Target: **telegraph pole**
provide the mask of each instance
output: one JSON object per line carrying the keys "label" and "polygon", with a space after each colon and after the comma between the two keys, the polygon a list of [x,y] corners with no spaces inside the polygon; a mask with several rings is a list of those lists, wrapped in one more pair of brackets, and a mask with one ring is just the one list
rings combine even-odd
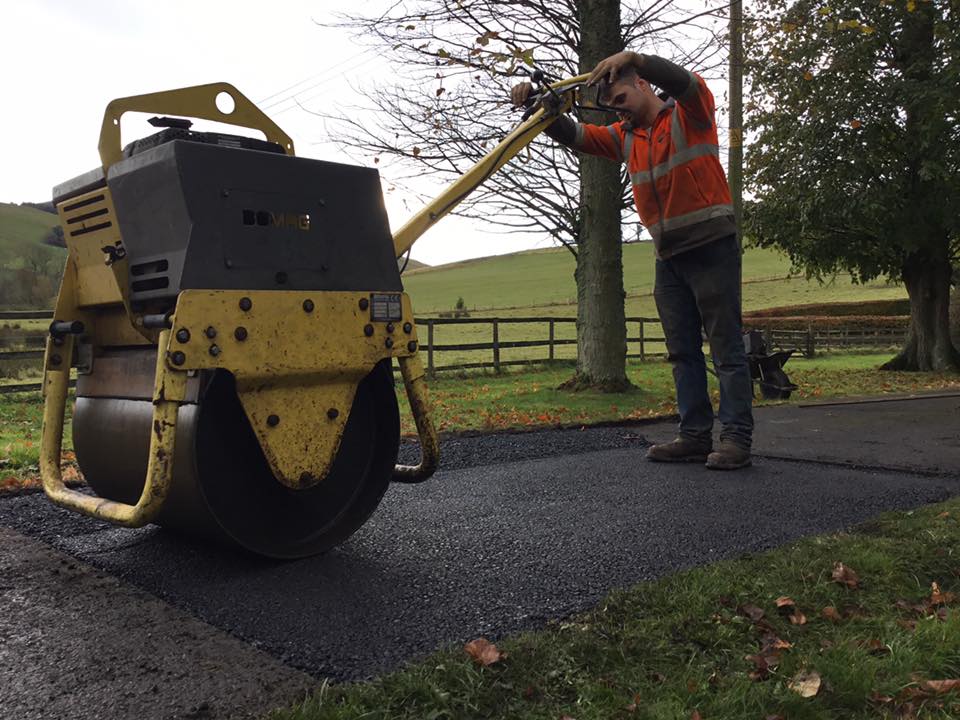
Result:
{"label": "telegraph pole", "polygon": [[[742,258],[742,201],[743,167],[742,125],[743,119],[742,103],[743,83],[743,52],[742,33],[743,29],[742,0],[732,0],[730,7],[729,34],[729,132],[728,177],[734,210],[739,250]],[[742,262],[740,273],[742,283]]]}

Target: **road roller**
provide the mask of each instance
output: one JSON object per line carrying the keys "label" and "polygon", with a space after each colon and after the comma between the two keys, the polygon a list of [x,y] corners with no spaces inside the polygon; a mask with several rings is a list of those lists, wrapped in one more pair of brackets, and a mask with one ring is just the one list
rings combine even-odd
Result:
{"label": "road roller", "polygon": [[[418,238],[551,123],[557,114],[573,107],[586,76],[542,85],[536,104],[498,146],[392,235],[376,169],[297,157],[292,139],[231,84],[217,83],[113,100],[105,110],[99,141],[100,167],[56,186],[53,199],[69,251],[44,357],[44,410],[40,467],[45,493],[57,505],[121,526],[138,527],[152,523],[196,537],[220,540],[265,557],[288,559],[320,553],[345,540],[371,516],[392,482],[420,483],[432,476],[439,458],[438,438],[432,421],[412,304],[403,287],[397,264]],[[397,465],[400,425],[393,366],[397,366],[418,432],[421,458],[417,465]],[[72,370],[76,376],[72,421],[73,447],[86,487],[67,487],[61,473],[61,445]],[[121,117],[130,112],[150,114],[155,134],[121,145]],[[195,119],[224,123],[259,132],[263,138],[191,129]]]}

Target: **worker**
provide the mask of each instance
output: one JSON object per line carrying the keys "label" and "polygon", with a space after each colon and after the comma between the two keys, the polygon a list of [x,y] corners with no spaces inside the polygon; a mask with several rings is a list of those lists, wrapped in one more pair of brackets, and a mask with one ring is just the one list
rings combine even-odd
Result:
{"label": "worker", "polygon": [[[599,62],[586,82],[598,87],[598,103],[617,112],[620,121],[605,126],[580,123],[563,114],[545,131],[551,138],[575,150],[626,164],[640,220],[652,236],[656,255],[655,298],[673,371],[680,419],[677,439],[648,448],[647,459],[665,462],[705,462],[707,468],[729,470],[750,466],[753,425],[751,376],[743,342],[739,286],[741,260],[729,188],[719,158],[714,99],[703,78],[663,58],[624,50]],[[719,417],[721,428],[718,445],[713,444],[714,411],[708,392],[701,328],[706,333],[720,387]],[[531,83],[521,83],[511,89],[511,100],[518,106],[526,104],[532,92]],[[659,96],[651,85],[663,91]]]}

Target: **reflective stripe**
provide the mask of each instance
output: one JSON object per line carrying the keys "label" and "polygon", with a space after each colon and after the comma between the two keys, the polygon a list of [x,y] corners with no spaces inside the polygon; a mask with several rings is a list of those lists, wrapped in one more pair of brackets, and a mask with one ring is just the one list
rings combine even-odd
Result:
{"label": "reflective stripe", "polygon": [[606,127],[612,139],[614,147],[616,147],[619,154],[620,152],[620,159],[621,163],[624,159],[624,156],[621,150],[620,145],[620,138],[614,126],[612,125],[607,125]]}
{"label": "reflective stripe", "polygon": [[634,185],[641,185],[660,178],[679,166],[700,157],[711,155],[719,157],[719,146],[705,143],[692,146],[672,155],[667,162],[659,164],[652,171],[640,171],[629,174]]}
{"label": "reflective stripe", "polygon": [[733,215],[733,204],[717,204],[675,217],[664,219],[655,225],[648,228],[655,239],[665,233],[678,228],[706,221],[713,218]]}
{"label": "reflective stripe", "polygon": [[623,154],[624,162],[628,163],[631,156],[634,139],[633,130],[627,133],[626,132],[624,137]]}
{"label": "reflective stripe", "polygon": [[679,154],[687,150],[687,140],[680,123],[678,110],[675,106],[672,113],[671,132],[671,137],[676,153]]}

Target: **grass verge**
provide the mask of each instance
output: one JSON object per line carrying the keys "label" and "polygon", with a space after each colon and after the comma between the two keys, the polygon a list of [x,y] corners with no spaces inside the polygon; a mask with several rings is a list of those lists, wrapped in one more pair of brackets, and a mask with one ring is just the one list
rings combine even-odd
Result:
{"label": "grass verge", "polygon": [[368,683],[320,686],[316,694],[300,705],[271,713],[272,720],[418,719],[527,718],[534,720],[646,719],[653,720],[811,720],[843,718],[956,718],[960,713],[960,622],[955,595],[960,567],[954,550],[960,545],[960,498],[907,513],[890,513],[846,533],[810,538],[774,551],[702,567],[615,592],[589,613],[550,623],[543,630],[504,638],[489,648],[478,642],[450,648],[404,669]]}
{"label": "grass verge", "polygon": [[[491,431],[586,425],[605,422],[622,422],[671,416],[677,413],[671,369],[666,362],[629,363],[628,376],[634,387],[626,393],[610,394],[599,392],[558,390],[558,386],[572,376],[573,366],[561,365],[500,374],[444,374],[429,383],[435,422],[440,432]],[[878,366],[889,356],[882,354],[823,356],[808,360],[800,358],[791,359],[786,367],[792,380],[800,386],[787,403],[823,400],[842,397],[924,392],[939,390],[960,390],[960,375],[944,373],[915,373],[879,371]],[[0,396],[0,491],[38,485],[37,472],[43,402],[38,392]],[[409,437],[416,434],[402,385],[398,383],[402,432]],[[65,478],[69,480],[76,478],[68,416],[64,441]],[[708,376],[715,405],[720,395],[713,376]]]}

